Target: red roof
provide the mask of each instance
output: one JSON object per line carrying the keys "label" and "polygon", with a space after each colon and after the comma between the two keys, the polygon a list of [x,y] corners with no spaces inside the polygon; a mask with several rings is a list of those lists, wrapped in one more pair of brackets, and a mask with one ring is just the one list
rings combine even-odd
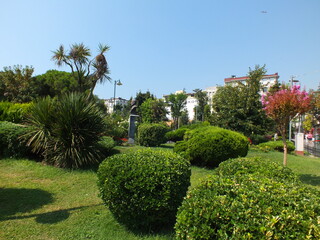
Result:
{"label": "red roof", "polygon": [[[239,81],[243,81],[248,79],[249,77],[247,76],[243,76],[245,77],[237,77],[225,78],[224,81],[225,82]],[[270,78],[277,78],[278,80],[279,76],[278,73],[274,73],[276,74],[267,75],[263,75],[263,79]]]}

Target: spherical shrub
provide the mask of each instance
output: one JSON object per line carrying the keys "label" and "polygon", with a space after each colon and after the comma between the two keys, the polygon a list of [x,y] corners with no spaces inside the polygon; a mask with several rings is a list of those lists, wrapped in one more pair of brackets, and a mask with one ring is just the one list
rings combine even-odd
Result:
{"label": "spherical shrub", "polygon": [[158,146],[161,144],[166,142],[166,139],[165,134],[169,131],[168,127],[162,124],[158,124],[144,123],[138,126],[138,133],[137,140],[140,145],[149,147]]}
{"label": "spherical shrub", "polygon": [[320,239],[319,217],[320,215],[320,203],[319,192],[313,189],[297,184],[285,183],[281,183],[277,181],[259,176],[249,174],[231,178],[215,176],[211,176],[204,182],[191,190],[187,195],[177,214],[177,221],[175,226],[176,234],[176,239],[255,239],[259,240],[264,239]]}
{"label": "spherical shrub", "polygon": [[226,161],[221,163],[218,168],[214,169],[216,174],[222,176],[227,176],[253,174],[261,175],[265,177],[272,178],[278,181],[283,182],[299,182],[299,178],[291,169],[269,160],[263,159],[259,157],[253,158],[242,158],[230,159]]}
{"label": "spherical shrub", "polygon": [[132,152],[125,154],[113,155],[101,163],[98,172],[98,184],[101,196],[106,205],[115,217],[120,223],[125,224],[128,228],[148,231],[149,230],[157,230],[162,227],[173,225],[175,221],[177,210],[186,194],[187,189],[190,184],[190,166],[189,162],[178,155],[171,152],[162,150],[154,151],[150,149],[144,149]]}
{"label": "spherical shrub", "polygon": [[187,148],[185,154],[192,164],[209,167],[216,167],[222,162],[230,158],[243,157],[247,156],[249,142],[247,138],[243,135],[239,133],[233,131],[220,128],[216,127],[204,127],[189,131],[185,135],[185,140],[187,144]]}
{"label": "spherical shrub", "polygon": [[[259,144],[258,147],[262,149],[266,149],[265,148],[276,151],[283,152],[283,147],[284,149],[283,142],[280,140],[276,141],[271,141]],[[294,145],[291,141],[287,141],[287,149],[289,153],[295,150],[295,146]]]}

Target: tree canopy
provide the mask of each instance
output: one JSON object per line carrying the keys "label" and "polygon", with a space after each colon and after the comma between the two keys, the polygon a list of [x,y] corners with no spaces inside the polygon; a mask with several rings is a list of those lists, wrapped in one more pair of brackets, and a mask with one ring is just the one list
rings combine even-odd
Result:
{"label": "tree canopy", "polygon": [[260,99],[260,90],[261,88],[260,81],[266,72],[265,66],[261,67],[257,65],[253,70],[249,68],[248,78],[245,83],[238,83],[235,85],[227,85],[222,87],[218,87],[218,89],[212,100],[213,113],[212,120],[213,124],[236,131],[240,132],[248,136],[255,134],[264,134],[268,130],[268,126],[271,126],[271,122],[267,118],[265,113],[262,109],[262,105]]}
{"label": "tree canopy", "polygon": [[145,100],[143,103],[140,107],[140,116],[142,120],[142,122],[147,123],[159,123],[167,120],[166,114],[168,113],[167,109],[166,108],[165,103],[161,100],[149,98],[150,99]]}
{"label": "tree canopy", "polygon": [[179,119],[181,116],[186,105],[186,103],[187,95],[184,93],[179,93],[175,94],[170,94],[167,98],[168,105],[170,106],[172,118],[173,118],[174,126],[175,129],[179,128]]}
{"label": "tree canopy", "polygon": [[205,119],[205,108],[208,104],[208,99],[207,94],[206,92],[201,90],[202,89],[197,89],[193,90],[195,93],[194,95],[198,102],[198,104],[195,108],[195,120],[198,121],[204,121]]}

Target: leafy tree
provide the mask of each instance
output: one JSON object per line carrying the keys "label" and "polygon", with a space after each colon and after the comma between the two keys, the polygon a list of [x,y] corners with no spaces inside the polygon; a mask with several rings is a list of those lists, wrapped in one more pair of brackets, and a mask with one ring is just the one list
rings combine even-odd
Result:
{"label": "leafy tree", "polygon": [[0,99],[6,101],[15,102],[20,103],[32,101],[32,97],[30,95],[30,83],[32,79],[32,75],[35,68],[27,66],[23,68],[21,65],[15,65],[12,67],[4,67],[3,71],[0,74],[0,95],[1,93]]}
{"label": "leafy tree", "polygon": [[67,72],[54,70],[48,70],[46,73],[36,76],[33,78],[30,84],[31,91],[34,98],[41,97],[49,96],[53,97],[61,95],[68,92],[73,92],[77,90],[78,88],[78,84],[76,80],[72,74]]}
{"label": "leafy tree", "polygon": [[320,89],[316,90],[318,91],[315,91],[311,94],[312,98],[312,107],[310,111],[310,112],[314,117],[316,121],[320,121]]}
{"label": "leafy tree", "polygon": [[[151,91],[148,91],[144,93],[143,94],[140,90],[136,95],[135,99],[137,108],[137,112],[139,116],[140,115],[142,114],[140,108],[140,107],[146,100],[151,98],[152,99],[156,99],[154,95],[149,92]],[[142,122],[142,118],[138,118],[138,121],[141,122]]]}
{"label": "leafy tree", "polygon": [[305,118],[303,122],[303,129],[307,131],[311,131],[312,128],[314,123],[314,116],[312,114],[308,113],[305,116]]}
{"label": "leafy tree", "polygon": [[54,54],[52,58],[58,66],[64,65],[64,64],[70,67],[72,74],[78,83],[78,91],[83,92],[90,90],[90,96],[93,96],[93,92],[97,82],[104,82],[104,80],[112,80],[108,75],[109,71],[108,65],[104,54],[109,50],[109,46],[105,45],[99,44],[99,51],[98,55],[94,58],[90,60],[89,58],[91,55],[90,49],[82,44],[73,44],[68,52],[67,52],[62,44],[56,51],[53,51]]}
{"label": "leafy tree", "polygon": [[167,120],[166,115],[168,112],[166,109],[165,103],[161,100],[159,100],[150,98],[146,100],[145,100],[141,106],[140,107],[140,111],[142,122],[147,123],[159,123]]}
{"label": "leafy tree", "polygon": [[143,104],[143,102],[150,98],[152,99],[156,99],[154,95],[150,93],[150,91],[145,92],[147,93],[143,93],[140,91],[136,94],[135,101],[136,99],[136,104],[138,108]]}
{"label": "leafy tree", "polygon": [[211,121],[216,125],[236,131],[240,132],[248,136],[255,134],[264,134],[272,124],[267,118],[262,108],[262,105],[260,99],[260,81],[266,72],[265,67],[256,66],[254,70],[249,69],[248,78],[245,84],[239,83],[236,85],[227,85],[223,87],[219,87],[216,93],[213,97],[213,109],[214,113]]}
{"label": "leafy tree", "polygon": [[190,120],[189,117],[188,111],[186,109],[184,110],[183,110],[179,119],[180,120],[179,125],[180,126],[184,125],[188,125]]}
{"label": "leafy tree", "polygon": [[300,91],[300,86],[294,86],[291,88],[283,85],[280,91],[267,93],[267,95],[262,97],[262,101],[266,114],[270,117],[275,120],[278,130],[281,134],[284,147],[284,154],[283,165],[286,166],[287,162],[287,144],[286,139],[287,131],[290,119],[291,119],[298,114],[302,114],[308,111],[310,108],[311,99],[305,91]]}
{"label": "leafy tree", "polygon": [[179,128],[179,118],[181,117],[184,107],[185,109],[187,96],[185,93],[178,93],[176,94],[170,94],[167,98],[168,103],[170,107],[175,129]]}
{"label": "leafy tree", "polygon": [[198,101],[198,105],[196,107],[196,111],[195,120],[202,121],[204,121],[205,111],[205,106],[208,105],[208,99],[207,94],[206,92],[201,90],[202,89],[196,89],[192,91],[196,92],[195,93],[195,97]]}

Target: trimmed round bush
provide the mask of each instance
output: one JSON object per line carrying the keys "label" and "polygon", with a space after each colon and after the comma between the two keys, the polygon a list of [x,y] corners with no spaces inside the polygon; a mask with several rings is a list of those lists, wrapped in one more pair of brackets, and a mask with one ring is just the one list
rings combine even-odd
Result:
{"label": "trimmed round bush", "polygon": [[166,126],[162,124],[150,123],[144,123],[138,126],[138,133],[137,140],[139,144],[139,145],[143,146],[150,147],[158,146],[166,142],[166,138],[165,135],[168,131],[170,129]]}
{"label": "trimmed round bush", "polygon": [[221,163],[218,168],[214,169],[216,174],[222,176],[227,176],[253,174],[257,174],[261,175],[265,177],[272,178],[278,181],[283,182],[300,182],[298,176],[289,168],[272,161],[260,158],[259,156],[254,158],[241,158],[231,159]]}
{"label": "trimmed round bush", "polygon": [[186,146],[185,156],[190,160],[192,164],[200,166],[212,167],[216,167],[222,162],[230,158],[243,157],[247,156],[249,142],[247,138],[243,135],[239,133],[229,130],[224,129],[217,127],[213,127],[209,126],[209,127],[198,128],[190,131],[187,131],[185,135]]}
{"label": "trimmed round bush", "polygon": [[[274,150],[275,151],[283,152],[283,142],[280,140],[276,141],[271,141],[259,144],[258,147],[262,149]],[[293,152],[295,150],[295,146],[294,145],[291,141],[287,141],[287,147],[288,153]]]}
{"label": "trimmed round bush", "polygon": [[151,230],[155,231],[167,226],[173,226],[178,207],[180,206],[190,184],[190,163],[177,154],[167,151],[161,150],[153,151],[150,149],[142,149],[132,153],[114,155],[108,158],[100,164],[98,172],[98,184],[101,196],[106,205],[118,221],[131,229],[137,229],[145,231]]}
{"label": "trimmed round bush", "polygon": [[235,177],[227,177],[211,176],[204,182],[191,190],[187,195],[177,214],[177,221],[175,227],[176,235],[176,239],[191,239],[195,240],[206,239],[255,239],[259,240],[266,239],[320,239],[319,216],[320,218],[320,195],[318,191],[298,184],[279,182],[273,179],[249,174]]}

